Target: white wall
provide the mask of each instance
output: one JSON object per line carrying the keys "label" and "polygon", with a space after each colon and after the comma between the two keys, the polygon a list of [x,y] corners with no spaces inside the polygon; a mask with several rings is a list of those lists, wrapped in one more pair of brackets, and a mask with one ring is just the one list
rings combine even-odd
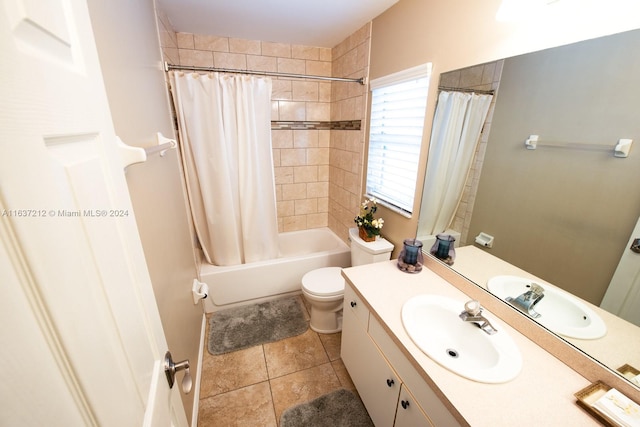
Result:
{"label": "white wall", "polygon": [[[135,164],[127,168],[126,175],[139,231],[169,349],[175,360],[190,359],[192,372],[197,372],[198,353],[203,311],[200,306],[194,306],[191,296],[191,284],[196,272],[178,154],[177,150],[170,150],[165,157],[151,156],[145,163]],[[173,137],[170,112],[163,72],[160,66],[161,58],[153,0],[88,0],[89,8],[110,107],[116,132],[126,144],[138,146],[150,146],[155,144],[155,132],[161,132],[168,137]],[[188,418],[191,419],[194,392],[182,396]]]}

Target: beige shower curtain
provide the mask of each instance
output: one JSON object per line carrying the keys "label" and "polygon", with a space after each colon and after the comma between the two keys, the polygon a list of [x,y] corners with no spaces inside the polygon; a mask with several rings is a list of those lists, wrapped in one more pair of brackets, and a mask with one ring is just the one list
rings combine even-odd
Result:
{"label": "beige shower curtain", "polygon": [[170,77],[171,87],[177,114],[182,153],[192,214],[198,238],[208,262],[217,265],[233,265],[278,257],[276,207],[270,123],[271,117],[271,78],[215,73],[204,75],[192,73],[171,72]]}

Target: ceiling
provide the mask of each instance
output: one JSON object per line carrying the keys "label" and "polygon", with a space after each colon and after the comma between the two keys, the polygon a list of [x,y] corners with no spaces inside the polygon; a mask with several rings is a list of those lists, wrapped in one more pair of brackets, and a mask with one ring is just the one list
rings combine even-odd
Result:
{"label": "ceiling", "polygon": [[246,39],[332,48],[367,23],[400,0],[158,0],[159,7],[166,13],[175,31]]}

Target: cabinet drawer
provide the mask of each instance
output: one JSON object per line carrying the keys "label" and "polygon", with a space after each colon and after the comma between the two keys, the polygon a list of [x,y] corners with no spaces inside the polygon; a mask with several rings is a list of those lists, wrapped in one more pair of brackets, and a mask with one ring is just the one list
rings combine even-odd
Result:
{"label": "cabinet drawer", "polygon": [[354,290],[347,284],[345,285],[344,304],[344,310],[350,310],[361,323],[366,331],[368,327],[369,315],[369,310],[362,301],[356,294]]}
{"label": "cabinet drawer", "polygon": [[434,426],[439,427],[461,426],[458,422],[440,400],[434,392],[427,384],[386,332],[375,316],[370,316],[368,332],[392,366],[401,378],[407,385],[417,400],[422,409],[430,418]]}

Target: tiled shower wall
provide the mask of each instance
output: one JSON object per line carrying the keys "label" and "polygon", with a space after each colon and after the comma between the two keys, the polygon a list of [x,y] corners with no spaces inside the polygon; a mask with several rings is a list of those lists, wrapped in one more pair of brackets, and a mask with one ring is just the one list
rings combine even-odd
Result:
{"label": "tiled shower wall", "polygon": [[442,74],[439,85],[449,88],[485,90],[494,90],[494,95],[483,128],[464,190],[463,194],[451,226],[455,230],[461,232],[461,245],[469,244],[474,236],[468,236],[469,227],[483,163],[490,131],[504,60],[474,66]]}
{"label": "tiled shower wall", "polygon": [[[368,86],[355,83],[332,82],[331,120],[335,121],[354,120],[361,120],[360,130],[332,130],[330,141],[329,190],[329,227],[345,241],[348,236],[348,229],[355,226],[353,220],[359,211],[359,206],[363,198],[363,165],[366,129],[366,112],[368,100]],[[372,24],[368,23],[332,49],[333,66],[333,76],[363,78],[368,79],[371,29]]]}
{"label": "tiled shower wall", "polygon": [[[351,121],[364,119],[366,103],[366,86],[354,83],[278,78],[274,77],[272,99],[272,135],[279,232],[329,226],[345,240],[361,199],[362,166],[364,139],[363,130],[330,130],[329,121]],[[333,49],[185,33],[175,33],[165,15],[159,10],[159,30],[165,59],[171,64],[344,77],[362,77],[368,75],[370,24],[366,25]],[[291,125],[277,122],[296,122]]]}
{"label": "tiled shower wall", "polygon": [[172,26],[167,16],[162,9],[156,7],[156,16],[162,54],[164,61],[173,64],[179,63],[178,52],[177,35]]}

